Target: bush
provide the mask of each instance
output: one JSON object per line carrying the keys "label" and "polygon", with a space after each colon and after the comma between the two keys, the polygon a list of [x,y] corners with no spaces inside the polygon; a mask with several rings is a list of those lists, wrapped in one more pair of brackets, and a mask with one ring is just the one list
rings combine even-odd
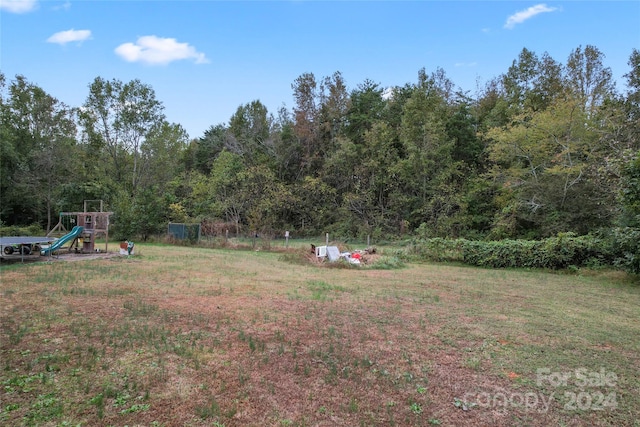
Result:
{"label": "bush", "polygon": [[615,251],[615,257],[613,263],[615,266],[633,274],[640,274],[640,228],[624,227],[626,228],[615,228],[611,230],[612,245]]}
{"label": "bush", "polygon": [[403,261],[399,258],[395,256],[383,256],[370,265],[366,268],[384,270],[399,269],[405,266]]}
{"label": "bush", "polygon": [[417,239],[408,249],[409,253],[424,259],[440,262],[462,262],[475,266],[495,268],[539,268],[559,270],[588,266],[613,266],[636,274],[640,273],[640,229],[621,228],[610,230],[601,236],[591,235],[578,236],[573,233],[560,233],[556,236],[542,240],[521,240],[475,241],[463,239]]}
{"label": "bush", "polygon": [[429,238],[431,239],[418,239],[408,246],[407,250],[411,256],[413,255],[423,259],[426,259],[438,262],[463,262],[463,250],[464,244],[469,241],[462,239]]}
{"label": "bush", "polygon": [[43,236],[47,233],[37,224],[33,224],[27,227],[13,226],[6,226],[0,227],[0,236]]}
{"label": "bush", "polygon": [[498,268],[527,267],[535,267],[535,241],[517,240],[503,240],[486,242],[478,241],[465,241],[463,248],[463,261],[468,264],[477,266]]}
{"label": "bush", "polygon": [[578,267],[596,264],[610,264],[611,258],[607,245],[602,241],[589,235],[579,236],[569,233],[562,233],[557,236],[540,241],[518,240],[508,240],[492,242],[474,242],[474,244],[465,245],[465,262],[474,265],[492,267],[519,267],[557,269],[565,269],[571,267]]}

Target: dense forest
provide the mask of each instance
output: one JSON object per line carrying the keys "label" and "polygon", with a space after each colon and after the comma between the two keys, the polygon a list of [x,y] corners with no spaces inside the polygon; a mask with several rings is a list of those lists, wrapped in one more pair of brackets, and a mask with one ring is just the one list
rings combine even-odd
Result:
{"label": "dense forest", "polygon": [[33,225],[49,230],[56,224],[58,212],[82,210],[84,200],[103,200],[111,212],[114,237],[131,236],[145,238],[165,232],[168,221],[194,223],[203,221],[232,223],[239,231],[278,235],[289,229],[297,236],[332,232],[346,237],[370,235],[380,239],[408,236],[463,238],[471,240],[540,239],[568,232],[579,235],[640,225],[640,50],[630,52],[625,88],[617,88],[603,53],[593,46],[575,48],[564,63],[524,48],[505,73],[490,80],[474,95],[458,90],[442,69],[417,71],[417,81],[389,89],[368,79],[349,90],[340,72],[321,78],[305,72],[292,83],[294,106],[271,113],[258,99],[239,106],[227,123],[212,125],[203,136],[190,140],[180,124],[168,123],[152,87],[138,80],[125,82],[98,77],[88,85],[87,99],[81,107],[69,107],[20,74],[11,81],[0,72],[0,226]]}

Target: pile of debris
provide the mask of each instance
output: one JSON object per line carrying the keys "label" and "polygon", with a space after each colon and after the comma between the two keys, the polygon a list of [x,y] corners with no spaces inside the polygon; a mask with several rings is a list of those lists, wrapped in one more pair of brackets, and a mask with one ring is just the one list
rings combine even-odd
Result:
{"label": "pile of debris", "polygon": [[337,246],[316,246],[312,244],[311,247],[311,251],[315,254],[316,258],[323,261],[327,260],[330,262],[335,262],[342,259],[351,264],[361,264],[364,260],[364,255],[372,254],[376,252],[375,248],[369,248],[362,250],[357,250],[350,252],[346,251],[342,253]]}

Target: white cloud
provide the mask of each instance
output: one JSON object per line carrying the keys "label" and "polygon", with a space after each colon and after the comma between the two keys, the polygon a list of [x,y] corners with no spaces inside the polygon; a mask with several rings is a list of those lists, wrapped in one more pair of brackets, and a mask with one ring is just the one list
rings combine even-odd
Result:
{"label": "white cloud", "polygon": [[153,65],[165,65],[175,60],[193,59],[198,64],[210,62],[203,53],[197,52],[195,48],[187,43],[179,43],[173,38],[161,38],[154,36],[141,36],[135,43],[125,43],[117,47],[114,52],[128,62],[141,62]]}
{"label": "white cloud", "polygon": [[382,97],[384,100],[388,100],[392,99],[395,91],[395,87],[388,87],[383,90]]}
{"label": "white cloud", "polygon": [[510,29],[514,28],[516,24],[519,24],[541,13],[557,11],[557,8],[553,7],[549,7],[545,4],[539,4],[528,8],[528,9],[520,11],[508,17],[506,22],[504,28]]}
{"label": "white cloud", "polygon": [[54,6],[53,9],[54,10],[69,10],[71,7],[71,3],[68,1],[67,1],[61,5]]}
{"label": "white cloud", "polygon": [[37,5],[37,0],[0,0],[0,9],[5,10],[12,13],[26,13],[36,9]]}
{"label": "white cloud", "polygon": [[81,42],[91,38],[91,30],[78,30],[70,29],[72,30],[62,31],[54,34],[47,39],[47,42],[51,43],[55,43],[63,45],[70,42]]}

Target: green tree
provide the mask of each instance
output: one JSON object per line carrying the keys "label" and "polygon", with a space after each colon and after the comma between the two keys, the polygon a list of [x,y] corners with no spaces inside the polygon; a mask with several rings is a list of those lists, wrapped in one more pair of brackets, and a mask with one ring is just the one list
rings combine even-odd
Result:
{"label": "green tree", "polygon": [[385,104],[384,100],[382,96],[384,90],[376,83],[368,79],[351,92],[349,108],[346,114],[346,124],[345,135],[357,144],[363,143],[364,137],[367,131],[371,130],[374,124],[381,119]]}
{"label": "green tree", "polygon": [[241,227],[246,218],[249,201],[248,196],[244,194],[243,178],[242,173],[245,168],[242,158],[237,154],[224,150],[215,160],[208,180],[203,182],[204,186],[198,191],[194,191],[194,198],[208,200],[208,203],[204,204],[205,209],[198,212],[201,216],[213,215],[217,217],[224,218],[226,222],[232,222],[236,224],[236,233],[240,232]]}
{"label": "green tree", "polygon": [[267,108],[260,101],[256,100],[252,102],[239,107],[229,121],[229,130],[228,149],[242,157],[247,165],[254,165],[272,162],[274,155],[274,143],[271,137],[271,131],[273,119],[269,114]]}
{"label": "green tree", "polygon": [[113,175],[115,181],[121,183],[129,182],[129,193],[135,194],[141,175],[140,164],[141,146],[150,132],[164,121],[163,106],[156,98],[152,88],[136,79],[126,83],[115,79],[111,81],[98,77],[89,85],[89,94],[80,112],[79,117],[88,141],[88,149],[97,151],[96,155],[106,154],[101,160],[109,160],[105,165],[104,175]]}
{"label": "green tree", "polygon": [[288,227],[291,214],[295,201],[293,196],[288,187],[277,180],[272,170],[262,164],[242,171],[239,175],[240,185],[239,192],[246,207],[246,220],[250,230],[257,232],[265,239],[270,241],[277,232],[282,231]]}
{"label": "green tree", "polygon": [[16,181],[20,179],[20,173],[21,155],[17,141],[17,133],[15,132],[14,119],[10,104],[11,100],[10,96],[7,91],[6,80],[4,74],[0,73],[0,202],[0,223],[14,224],[19,220],[21,208],[18,207],[21,199],[19,191],[16,191]]}
{"label": "green tree", "polygon": [[508,100],[500,79],[494,78],[485,84],[476,98],[474,111],[477,118],[479,138],[482,138],[484,131],[493,127],[498,127],[507,125],[511,119],[511,115]]}
{"label": "green tree", "polygon": [[336,220],[338,224],[324,224],[324,226],[332,226],[341,233],[347,235],[357,235],[358,224],[362,224],[366,219],[370,205],[365,182],[366,177],[362,175],[363,170],[362,163],[367,160],[364,157],[364,146],[356,144],[352,140],[345,138],[339,138],[336,144],[336,149],[327,156],[321,176],[323,181],[335,190],[335,197],[320,201],[323,207],[339,211]]}
{"label": "green tree", "polygon": [[293,108],[294,133],[299,142],[302,152],[299,168],[302,172],[296,175],[301,176],[313,173],[320,169],[321,161],[321,154],[318,124],[319,107],[318,102],[318,87],[316,79],[313,73],[304,73],[296,79],[292,85],[293,93],[295,104]]}
{"label": "green tree", "polygon": [[60,186],[72,180],[75,162],[68,159],[76,159],[75,150],[75,135],[76,131],[73,110],[48,94],[41,88],[29,82],[22,76],[18,76],[10,85],[8,99],[2,103],[3,111],[2,133],[7,137],[3,141],[3,170],[7,174],[1,178],[7,187],[3,189],[3,214],[13,211],[9,222],[17,224],[38,221],[44,216],[47,229],[51,228],[53,215],[58,203]]}
{"label": "green tree", "polygon": [[404,205],[403,216],[413,228],[422,223],[426,223],[435,230],[440,230],[439,222],[442,218],[450,215],[458,209],[458,202],[451,190],[455,185],[449,181],[457,174],[455,165],[451,156],[453,145],[446,132],[446,122],[449,112],[449,105],[446,100],[449,95],[449,83],[442,80],[442,75],[438,73],[429,76],[422,69],[419,74],[419,81],[410,97],[404,105],[400,136],[403,146],[404,157],[400,160],[396,169],[403,186],[401,192],[404,200],[396,203]]}
{"label": "green tree", "polygon": [[623,169],[622,195],[623,210],[624,214],[623,219],[623,225],[633,227],[640,228],[640,151],[638,151],[634,159],[628,162]]}
{"label": "green tree", "polygon": [[484,162],[483,154],[484,150],[484,145],[480,139],[476,130],[478,126],[477,122],[473,114],[470,102],[466,99],[464,99],[456,105],[452,105],[452,110],[446,119],[445,130],[448,139],[452,141],[453,145],[451,154],[454,161],[463,162],[468,172],[482,166]]}
{"label": "green tree", "polygon": [[[503,196],[510,195],[511,201],[504,206],[503,215],[496,219],[503,229],[521,233],[526,231],[526,223],[546,236],[562,231],[573,231],[583,234],[595,227],[602,226],[610,217],[607,208],[610,197],[605,191],[594,186],[588,171],[595,160],[592,154],[598,143],[598,134],[594,131],[595,125],[582,109],[580,100],[556,101],[549,109],[530,114],[522,114],[522,119],[503,129],[494,127],[487,135],[492,141],[490,148],[490,157],[495,162],[494,175],[503,185]],[[508,218],[519,223],[504,226]]]}
{"label": "green tree", "polygon": [[283,106],[278,112],[278,116],[275,122],[273,135],[274,141],[275,166],[278,178],[283,182],[292,183],[300,180],[305,170],[301,167],[303,160],[303,148],[300,141],[295,132],[295,123],[291,115]]}
{"label": "green tree", "polygon": [[562,72],[562,65],[553,59],[546,51],[541,58],[527,48],[523,48],[518,57],[503,76],[501,81],[508,108],[509,116],[517,115],[525,111],[539,111],[546,108],[559,97],[562,97],[565,91],[565,87]]}
{"label": "green tree", "polygon": [[180,158],[187,145],[188,136],[186,131],[179,124],[171,124],[165,121],[150,130],[140,147],[139,174],[139,187],[144,188],[155,187],[163,194],[172,180],[179,172],[181,167]]}
{"label": "green tree", "polygon": [[131,239],[138,237],[145,241],[150,237],[165,232],[170,215],[169,208],[169,204],[164,195],[155,187],[148,187],[139,189],[137,194],[133,197],[125,192],[121,192],[119,196],[114,198],[114,225],[113,230],[115,237],[122,240]]}
{"label": "green tree", "polygon": [[[173,210],[170,213],[170,220],[177,222],[184,222],[188,219],[193,220],[198,220],[210,217],[212,200],[209,196],[208,183],[209,177],[196,170],[185,170],[175,176],[168,185],[167,194],[167,198],[170,205],[175,205]],[[180,220],[178,221],[173,215],[180,211]]]}
{"label": "green tree", "polygon": [[321,178],[316,178],[309,176],[305,176],[302,180],[294,185],[289,186],[291,193],[291,200],[292,210],[290,224],[303,234],[316,236],[328,230],[327,228],[339,220],[336,214],[338,205],[336,188],[331,185]]}
{"label": "green tree", "polygon": [[184,152],[185,157],[183,161],[187,170],[195,169],[207,176],[211,170],[212,164],[216,158],[228,144],[228,132],[226,126],[222,124],[218,124],[207,129],[202,137],[191,141],[188,148]]}
{"label": "green tree", "polygon": [[382,121],[376,121],[365,134],[363,151],[363,157],[359,164],[358,175],[362,177],[362,188],[367,194],[367,199],[371,205],[367,210],[368,214],[362,218],[368,229],[368,234],[381,233],[396,233],[401,230],[404,225],[403,218],[394,208],[395,197],[402,188],[398,181],[400,175],[396,168],[400,159],[400,154],[397,142],[399,138],[395,129],[391,127]]}
{"label": "green tree", "polygon": [[330,77],[325,77],[320,84],[319,105],[319,136],[321,147],[321,157],[325,157],[334,150],[337,139],[343,135],[346,122],[346,115],[349,108],[350,100],[345,81],[340,72],[336,72]]}
{"label": "green tree", "polygon": [[576,98],[579,99],[584,110],[590,115],[596,112],[599,107],[614,93],[615,83],[613,82],[611,69],[603,65],[604,54],[595,47],[588,44],[585,48],[579,47],[572,51],[567,61],[566,70],[566,77],[568,86]]}
{"label": "green tree", "polygon": [[626,117],[625,126],[627,146],[632,149],[640,149],[640,50],[634,48],[629,59],[628,64],[631,68],[629,72],[625,74],[628,89],[625,100],[625,109]]}

